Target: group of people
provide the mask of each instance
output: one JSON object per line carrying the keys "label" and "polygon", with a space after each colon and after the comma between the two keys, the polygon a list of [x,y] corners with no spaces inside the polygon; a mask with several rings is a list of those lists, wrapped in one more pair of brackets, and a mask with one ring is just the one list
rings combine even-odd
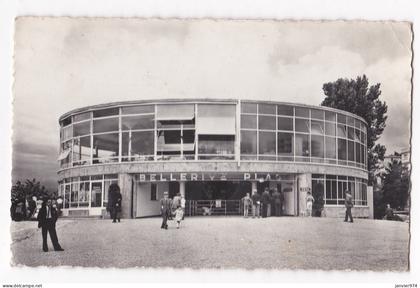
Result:
{"label": "group of people", "polygon": [[242,200],[244,209],[244,216],[246,219],[249,215],[249,211],[252,207],[252,217],[255,218],[273,216],[277,217],[282,216],[283,212],[283,208],[284,196],[282,192],[279,192],[277,188],[272,189],[271,191],[267,187],[261,195],[257,194],[257,190],[253,190],[251,197],[248,192]]}
{"label": "group of people", "polygon": [[163,198],[160,200],[162,221],[161,229],[168,229],[167,221],[170,220],[175,219],[177,227],[179,230],[181,221],[184,219],[185,205],[186,201],[184,197],[179,193],[172,199],[169,198],[169,194],[166,190],[163,194]]}

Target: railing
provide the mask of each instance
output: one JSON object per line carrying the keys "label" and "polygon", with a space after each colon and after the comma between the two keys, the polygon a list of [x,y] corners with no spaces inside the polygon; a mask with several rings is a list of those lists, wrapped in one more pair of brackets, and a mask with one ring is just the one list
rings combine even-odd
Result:
{"label": "railing", "polygon": [[221,215],[225,216],[232,215],[243,215],[243,206],[241,200],[186,200],[185,215],[188,216],[204,216]]}

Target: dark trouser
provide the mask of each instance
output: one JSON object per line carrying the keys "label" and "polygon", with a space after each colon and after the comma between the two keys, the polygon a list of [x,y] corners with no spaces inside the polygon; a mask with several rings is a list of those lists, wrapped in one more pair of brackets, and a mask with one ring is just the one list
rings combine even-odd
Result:
{"label": "dark trouser", "polygon": [[51,241],[55,250],[60,249],[61,249],[61,247],[58,241],[57,235],[56,233],[55,222],[51,219],[47,219],[45,224],[42,227],[43,248],[44,252],[48,250],[47,238],[47,235],[49,232]]}
{"label": "dark trouser", "polygon": [[114,206],[113,208],[111,208],[110,212],[112,220],[114,221],[112,222],[116,222],[117,214],[117,210]]}
{"label": "dark trouser", "polygon": [[263,203],[262,212],[262,217],[265,218],[267,217],[267,214],[268,204]]}
{"label": "dark trouser", "polygon": [[345,221],[348,221],[348,218],[350,218],[350,222],[353,222],[353,219],[351,211],[351,207],[346,207]]}
{"label": "dark trouser", "polygon": [[162,223],[161,228],[166,228],[168,227],[167,222],[170,211],[166,210],[167,211],[163,211],[162,214]]}
{"label": "dark trouser", "polygon": [[275,203],[275,216],[281,216],[282,212],[281,214],[281,205],[282,207],[281,203]]}

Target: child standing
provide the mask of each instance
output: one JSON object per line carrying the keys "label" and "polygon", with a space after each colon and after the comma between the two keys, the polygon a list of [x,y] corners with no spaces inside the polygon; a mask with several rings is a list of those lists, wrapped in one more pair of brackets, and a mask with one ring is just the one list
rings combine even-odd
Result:
{"label": "child standing", "polygon": [[182,210],[181,206],[177,206],[179,207],[175,210],[175,219],[177,223],[177,229],[181,228],[180,227],[180,222],[182,221],[183,217],[183,208]]}

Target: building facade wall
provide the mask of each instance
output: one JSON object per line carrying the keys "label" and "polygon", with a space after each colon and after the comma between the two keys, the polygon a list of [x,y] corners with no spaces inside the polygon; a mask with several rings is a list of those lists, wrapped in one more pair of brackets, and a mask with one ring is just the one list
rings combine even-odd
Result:
{"label": "building facade wall", "polygon": [[[60,117],[60,152],[59,159],[61,167],[58,172],[59,192],[65,201],[65,214],[83,214],[87,210],[89,215],[103,215],[107,202],[107,188],[112,181],[119,183],[123,197],[123,218],[151,216],[157,212],[157,199],[150,199],[150,194],[146,193],[154,182],[158,183],[156,197],[160,197],[169,184],[159,180],[170,172],[171,181],[181,182],[183,194],[186,181],[194,181],[195,174],[202,174],[210,178],[215,175],[242,181],[251,181],[254,189],[256,182],[267,181],[270,188],[276,187],[275,177],[292,176],[296,184],[293,190],[293,215],[304,213],[306,193],[314,189],[313,184],[324,191],[326,204],[324,214],[328,217],[340,215],[342,208],[341,194],[345,188],[352,190],[358,202],[355,213],[363,218],[368,207],[366,197],[367,174],[366,125],[363,119],[349,113],[335,109],[297,104],[274,102],[205,99],[195,101],[181,100],[142,101],[113,103],[87,107],[71,111]],[[141,185],[135,184],[139,175],[146,175],[150,179]]]}

